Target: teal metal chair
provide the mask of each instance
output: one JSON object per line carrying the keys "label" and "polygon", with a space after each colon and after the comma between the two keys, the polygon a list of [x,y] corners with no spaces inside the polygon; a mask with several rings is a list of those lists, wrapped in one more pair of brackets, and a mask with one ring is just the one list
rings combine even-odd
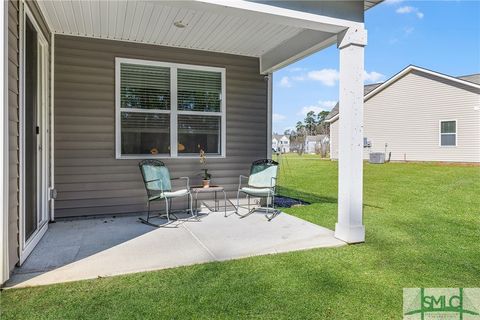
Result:
{"label": "teal metal chair", "polygon": [[[188,197],[189,209],[186,210],[191,212],[192,217],[195,217],[192,208],[192,199],[190,191],[189,181],[189,177],[170,178],[170,174],[168,169],[162,161],[156,160],[144,160],[139,163],[140,169],[147,193],[147,205],[148,209],[147,214],[147,219],[139,218],[142,223],[148,224],[157,227],[162,227],[159,225],[149,222],[151,218],[159,217],[161,218],[166,217],[167,221],[167,224],[161,225],[163,226],[168,225],[173,220],[177,220],[177,217],[173,214],[174,219],[170,218],[171,201],[175,198]],[[159,214],[155,216],[150,216],[151,202],[154,201],[158,201],[164,200],[166,208],[165,214]],[[186,187],[178,190],[172,191],[172,180],[185,180],[186,183]]]}
{"label": "teal metal chair", "polygon": [[[246,208],[241,206],[240,205],[240,195],[245,194],[248,201],[248,213],[244,217],[258,210],[262,210],[266,211],[266,216],[269,221],[275,217],[279,213],[275,208],[274,204],[276,192],[276,186],[278,167],[278,163],[270,159],[261,159],[263,160],[258,160],[252,163],[249,177],[240,175],[239,180],[239,185],[237,193],[237,201],[236,212],[239,216],[239,208]],[[250,197],[262,198],[266,198],[267,202],[265,207],[259,207],[251,209],[250,204]],[[242,186],[242,181],[248,180],[246,185]]]}

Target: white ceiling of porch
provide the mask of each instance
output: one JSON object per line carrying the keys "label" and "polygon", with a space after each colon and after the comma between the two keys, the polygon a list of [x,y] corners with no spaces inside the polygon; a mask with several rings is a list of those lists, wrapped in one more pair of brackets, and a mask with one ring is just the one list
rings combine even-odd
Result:
{"label": "white ceiling of porch", "polygon": [[[264,21],[244,15],[233,16],[183,7],[179,5],[170,5],[157,1],[124,1],[72,0],[70,1],[38,1],[39,5],[54,33],[60,34],[129,41],[226,53],[258,57],[306,29]],[[175,21],[180,21],[187,26],[181,29],[174,26]]]}

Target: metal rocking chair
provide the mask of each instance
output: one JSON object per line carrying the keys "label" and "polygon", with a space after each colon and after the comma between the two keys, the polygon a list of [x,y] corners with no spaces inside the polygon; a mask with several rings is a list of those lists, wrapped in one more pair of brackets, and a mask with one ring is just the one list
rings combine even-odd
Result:
{"label": "metal rocking chair", "polygon": [[[190,211],[192,217],[195,217],[192,208],[192,198],[191,196],[188,177],[170,178],[169,170],[161,160],[148,160],[144,160],[139,163],[139,166],[147,193],[147,205],[148,209],[147,214],[147,219],[139,218],[140,222],[156,227],[160,227],[165,225],[158,225],[150,222],[151,218],[159,217],[161,218],[166,217],[167,221],[167,226],[173,220],[179,219],[172,213],[174,219],[170,219],[171,199],[187,196],[188,198],[189,208],[186,212]],[[160,214],[151,217],[150,212],[151,202],[157,200],[165,200],[166,211],[165,214]],[[186,188],[174,191],[172,191],[172,186],[171,181],[181,179],[186,181]]]}
{"label": "metal rocking chair", "polygon": [[[248,202],[248,213],[244,217],[258,210],[262,210],[266,211],[266,216],[269,221],[273,219],[280,212],[275,209],[274,200],[275,202],[275,195],[278,166],[279,164],[275,161],[268,159],[254,161],[252,164],[249,177],[240,175],[239,180],[239,185],[237,193],[237,203],[236,212],[239,216],[239,208],[246,208],[241,206],[240,205],[240,193],[246,194]],[[254,197],[265,198],[267,199],[266,207],[250,208],[250,196]],[[248,179],[247,185],[242,187],[242,179]],[[270,210],[273,213],[269,216]],[[269,206],[271,203],[271,209]]]}

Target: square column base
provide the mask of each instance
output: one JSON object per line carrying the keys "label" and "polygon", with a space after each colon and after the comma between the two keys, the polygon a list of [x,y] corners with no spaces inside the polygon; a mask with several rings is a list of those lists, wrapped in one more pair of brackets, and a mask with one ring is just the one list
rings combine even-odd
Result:
{"label": "square column base", "polygon": [[360,243],[365,242],[365,229],[364,225],[353,226],[349,226],[343,225],[336,223],[335,228],[335,232],[334,236],[338,239],[348,243],[351,244],[356,243]]}

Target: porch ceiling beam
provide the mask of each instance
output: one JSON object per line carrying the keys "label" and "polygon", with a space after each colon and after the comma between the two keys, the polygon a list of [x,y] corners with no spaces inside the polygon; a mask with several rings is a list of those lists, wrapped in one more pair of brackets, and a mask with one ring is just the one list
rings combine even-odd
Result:
{"label": "porch ceiling beam", "polygon": [[313,30],[305,30],[293,37],[265,53],[260,58],[260,73],[264,74],[275,71],[283,67],[301,59],[333,44],[337,42],[337,36],[335,34]]}
{"label": "porch ceiling beam", "polygon": [[275,6],[239,0],[228,1],[222,0],[197,0],[193,1],[169,1],[164,4],[177,7],[180,6],[184,8],[187,7],[196,10],[202,10],[231,16],[246,17],[254,19],[262,19],[262,21],[283,25],[334,33],[338,33],[347,28],[357,28],[363,26],[363,23],[353,21],[344,19],[283,8]]}

